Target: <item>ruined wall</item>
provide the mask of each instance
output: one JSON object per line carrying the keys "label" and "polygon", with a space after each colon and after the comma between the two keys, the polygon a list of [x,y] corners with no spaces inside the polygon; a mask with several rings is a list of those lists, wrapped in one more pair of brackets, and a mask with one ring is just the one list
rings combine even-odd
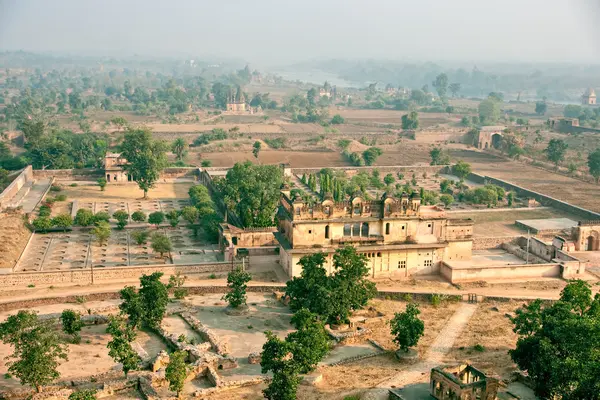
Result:
{"label": "ruined wall", "polygon": [[18,175],[5,189],[0,195],[0,211],[10,205],[12,199],[26,183],[33,180],[33,171],[31,166],[29,165],[22,170]]}
{"label": "ruined wall", "polygon": [[[57,180],[84,180],[93,181],[104,176],[104,169],[96,169],[86,168],[84,169],[70,169],[48,170],[34,170],[33,175],[35,179],[42,179],[52,177],[56,177]],[[180,177],[188,177],[193,178],[198,176],[198,168],[194,167],[173,167],[171,168],[165,168],[160,175],[160,179],[172,179]]]}
{"label": "ruined wall", "polygon": [[[370,173],[376,169],[382,174],[384,175],[388,173],[401,173],[405,175],[405,178],[413,173],[419,175],[426,171],[428,174],[445,173],[447,166],[442,166],[438,165],[436,166],[425,165],[421,166],[365,166],[359,167],[355,166],[343,167],[335,167],[335,170],[345,171],[348,176],[352,176],[357,174],[360,172],[365,172]],[[315,167],[313,168],[292,168],[292,173],[297,175],[308,174],[316,174],[324,167]]]}
{"label": "ruined wall", "polygon": [[527,243],[527,237],[520,236],[518,240],[518,244],[521,249],[525,250],[529,247],[529,253],[538,257],[548,262],[552,261],[554,257],[554,248],[551,244],[547,244],[539,239],[535,237],[529,237],[529,246]]}
{"label": "ruined wall", "polygon": [[[184,275],[223,272],[227,272],[231,270],[232,266],[231,262],[221,262],[217,263],[198,264],[188,265],[167,265],[103,268],[93,268],[93,275],[94,283],[111,282],[117,282],[126,279],[133,279],[141,276],[145,274],[151,274],[155,272],[162,272],[167,276],[172,275],[178,272]],[[92,270],[88,269],[82,270],[77,270],[30,272],[25,272],[0,275],[0,287],[36,285],[48,285],[64,283],[68,283],[85,284],[92,283]]]}

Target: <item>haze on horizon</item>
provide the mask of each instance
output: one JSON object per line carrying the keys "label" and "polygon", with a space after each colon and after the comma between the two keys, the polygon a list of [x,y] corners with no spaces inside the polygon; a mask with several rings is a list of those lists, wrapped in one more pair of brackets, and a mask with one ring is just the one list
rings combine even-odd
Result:
{"label": "haze on horizon", "polygon": [[484,0],[291,0],[177,0],[168,2],[155,0],[107,0],[101,1],[59,0],[0,0],[0,50],[18,50],[92,55],[197,56],[213,56],[239,58],[261,65],[278,65],[309,60],[334,58],[469,62],[488,61],[517,62],[563,62],[600,63],[600,0],[506,0],[499,2]]}

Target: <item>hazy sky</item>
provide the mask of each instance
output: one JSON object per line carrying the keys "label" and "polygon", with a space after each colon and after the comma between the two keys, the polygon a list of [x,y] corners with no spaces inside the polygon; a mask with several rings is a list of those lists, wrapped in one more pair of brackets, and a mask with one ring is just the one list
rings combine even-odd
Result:
{"label": "hazy sky", "polygon": [[600,0],[289,0],[15,0],[0,0],[0,50],[58,51],[106,54],[176,55],[180,56],[209,54],[239,57],[258,64],[279,64],[317,58],[374,58],[447,61],[579,61],[600,63]]}

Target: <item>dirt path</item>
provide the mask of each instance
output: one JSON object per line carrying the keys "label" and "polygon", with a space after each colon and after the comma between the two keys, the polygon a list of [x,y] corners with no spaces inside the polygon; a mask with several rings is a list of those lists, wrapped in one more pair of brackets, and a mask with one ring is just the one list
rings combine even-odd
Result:
{"label": "dirt path", "polygon": [[388,399],[388,388],[399,388],[409,384],[418,382],[428,377],[431,369],[436,366],[442,364],[444,356],[449,353],[453,346],[455,341],[462,332],[477,309],[478,305],[464,303],[460,307],[454,314],[432,344],[425,355],[424,359],[410,367],[407,371],[403,371],[389,379],[379,384],[366,398],[371,399]]}

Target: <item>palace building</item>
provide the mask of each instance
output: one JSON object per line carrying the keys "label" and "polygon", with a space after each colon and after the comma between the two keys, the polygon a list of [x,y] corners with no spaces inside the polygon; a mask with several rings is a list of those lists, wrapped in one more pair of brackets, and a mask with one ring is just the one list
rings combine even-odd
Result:
{"label": "palace building", "polygon": [[388,276],[401,276],[438,274],[441,261],[462,261],[471,259],[473,224],[472,219],[449,219],[443,210],[434,206],[423,206],[417,192],[411,196],[404,194],[399,198],[385,194],[378,200],[365,200],[359,192],[348,201],[334,202],[331,196],[326,194],[324,201],[313,204],[305,202],[299,196],[291,200],[286,193],[282,193],[281,204],[278,214],[279,226],[275,235],[279,245],[280,263],[290,277],[299,276],[302,267],[297,263],[302,256],[318,252],[326,253],[326,267],[329,273],[333,272],[333,254],[337,248],[350,244],[356,247],[359,252],[367,256],[371,277]]}

